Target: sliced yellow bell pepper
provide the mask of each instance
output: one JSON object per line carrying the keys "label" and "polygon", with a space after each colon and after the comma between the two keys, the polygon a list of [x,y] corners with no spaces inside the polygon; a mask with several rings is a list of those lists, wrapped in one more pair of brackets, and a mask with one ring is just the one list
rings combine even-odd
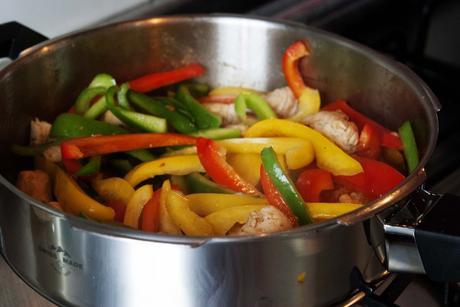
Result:
{"label": "sliced yellow bell pepper", "polygon": [[243,224],[247,222],[250,213],[254,211],[262,209],[265,205],[246,205],[244,206],[231,207],[217,211],[206,216],[205,219],[211,224],[215,234],[223,236],[237,223]]}
{"label": "sliced yellow bell pepper", "polygon": [[124,204],[127,205],[135,191],[131,185],[125,180],[119,177],[109,177],[111,178],[101,179],[97,178],[92,181],[92,186],[97,193],[101,196],[108,201],[120,201]]}
{"label": "sliced yellow bell pepper", "polygon": [[260,152],[266,147],[272,147],[277,154],[284,154],[285,156],[286,162],[288,169],[298,169],[307,166],[314,160],[314,150],[312,144],[305,138],[278,137],[276,138],[240,138],[217,141],[218,144],[223,146],[229,153],[251,153],[260,155]]}
{"label": "sliced yellow bell pepper", "polygon": [[219,88],[215,88],[209,92],[209,96],[215,96],[228,95],[237,96],[244,92],[254,94],[259,94],[261,93],[252,89],[241,87],[217,87]]}
{"label": "sliced yellow bell pepper", "polygon": [[354,175],[363,171],[361,164],[346,153],[331,141],[320,133],[304,125],[287,120],[275,119],[268,119],[259,122],[250,127],[245,133],[245,137],[288,136],[308,139],[312,143],[315,153],[316,162],[318,167],[328,171],[335,175],[342,175],[349,176]]}
{"label": "sliced yellow bell pepper", "polygon": [[193,236],[209,236],[213,235],[213,231],[212,227],[206,220],[195,213],[189,207],[187,198],[186,198],[174,190],[170,190],[167,196],[166,207],[171,218],[174,222],[186,235]]}
{"label": "sliced yellow bell pepper", "polygon": [[147,179],[152,178],[158,175],[163,175],[167,174],[172,175],[186,175],[195,172],[204,172],[204,170],[197,155],[185,155],[183,156],[164,157],[153,161],[142,163],[137,166],[126,175],[124,179],[134,186]]}
{"label": "sliced yellow bell pepper", "polygon": [[362,207],[362,204],[346,203],[305,203],[305,205],[308,209],[310,213],[315,220],[323,220],[337,217]]}
{"label": "sliced yellow bell pepper", "polygon": [[175,235],[180,235],[182,234],[180,229],[173,221],[170,216],[166,207],[167,197],[168,194],[171,189],[171,185],[169,180],[165,180],[162,185],[161,192],[160,201],[159,224],[159,231],[166,234]]}
{"label": "sliced yellow bell pepper", "polygon": [[260,177],[260,169],[261,161],[260,154],[240,154],[231,154],[227,155],[227,161],[242,178],[253,185],[257,185],[259,181]]}
{"label": "sliced yellow bell pepper", "polygon": [[196,213],[201,216],[206,216],[210,214],[227,208],[243,206],[248,205],[262,205],[267,204],[267,200],[263,198],[258,198],[246,195],[229,194],[207,193],[197,193],[193,194],[190,194],[186,196],[189,202],[190,209]]}
{"label": "sliced yellow bell pepper", "polygon": [[55,176],[54,193],[59,203],[65,211],[77,215],[83,214],[86,217],[102,221],[106,221],[113,220],[115,213],[112,208],[105,206],[88,196],[66,172],[57,167],[55,170],[56,178]]}
{"label": "sliced yellow bell pepper", "polygon": [[153,194],[153,190],[152,185],[144,185],[136,190],[130,199],[126,207],[123,223],[124,224],[138,230],[139,222],[139,218],[142,212],[144,205],[152,198]]}
{"label": "sliced yellow bell pepper", "polygon": [[301,96],[298,99],[299,106],[296,114],[289,119],[295,121],[300,121],[307,115],[315,113],[320,110],[321,102],[320,95],[318,90],[312,88],[306,87],[302,92]]}

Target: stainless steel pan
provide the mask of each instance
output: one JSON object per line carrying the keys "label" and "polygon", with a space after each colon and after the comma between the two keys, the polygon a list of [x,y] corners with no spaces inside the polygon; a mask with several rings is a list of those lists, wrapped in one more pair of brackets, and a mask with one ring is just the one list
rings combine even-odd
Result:
{"label": "stainless steel pan", "polygon": [[[419,78],[405,67],[365,47],[328,33],[296,24],[236,16],[211,16],[157,18],[127,22],[103,27],[52,40],[28,50],[18,59],[0,71],[0,193],[0,226],[4,256],[17,273],[36,289],[58,304],[85,306],[322,306],[340,301],[352,292],[350,274],[355,268],[370,282],[385,273],[384,262],[394,270],[426,272],[428,264],[414,247],[415,229],[401,226],[400,205],[408,212],[416,205],[422,214],[435,203],[442,203],[444,198],[424,192],[420,187],[425,178],[424,166],[433,151],[438,131],[436,111],[441,107],[433,94]],[[301,67],[307,82],[321,91],[323,102],[345,98],[354,106],[394,130],[407,119],[414,122],[422,155],[419,167],[399,186],[382,198],[357,211],[335,219],[268,236],[203,238],[163,236],[119,228],[82,219],[56,211],[32,199],[14,187],[17,171],[30,167],[30,163],[11,155],[8,148],[12,143],[27,142],[29,121],[34,117],[50,120],[70,106],[79,92],[96,73],[108,72],[120,80],[128,80],[151,71],[169,69],[191,61],[203,63],[208,69],[203,81],[213,85],[240,85],[266,91],[285,84],[280,64],[283,51],[289,44],[298,39],[308,39],[314,54]],[[387,220],[393,225],[385,227],[394,234],[387,242],[387,247],[403,257],[389,258],[385,252],[383,218],[375,216],[388,206],[397,211]],[[297,277],[305,272],[305,282],[298,282]]]}

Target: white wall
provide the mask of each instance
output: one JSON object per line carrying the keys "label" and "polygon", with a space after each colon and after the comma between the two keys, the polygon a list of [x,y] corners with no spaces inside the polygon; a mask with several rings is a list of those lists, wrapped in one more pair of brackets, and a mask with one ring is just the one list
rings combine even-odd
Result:
{"label": "white wall", "polygon": [[0,24],[9,21],[18,21],[50,38],[79,29],[97,22],[102,19],[145,2],[150,0],[0,0]]}

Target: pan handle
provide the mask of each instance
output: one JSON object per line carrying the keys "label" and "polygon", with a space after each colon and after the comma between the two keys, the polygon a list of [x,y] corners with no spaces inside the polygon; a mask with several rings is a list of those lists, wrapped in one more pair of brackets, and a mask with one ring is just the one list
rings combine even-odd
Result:
{"label": "pan handle", "polygon": [[389,212],[384,220],[385,239],[387,256],[387,264],[390,271],[399,272],[421,273],[426,274],[431,280],[444,282],[455,281],[460,281],[460,197],[450,194],[435,194],[420,188],[410,200]]}
{"label": "pan handle", "polygon": [[0,58],[8,58],[12,60],[16,59],[22,51],[32,46],[44,41],[48,39],[48,38],[41,34],[17,22],[11,21],[0,25]]}

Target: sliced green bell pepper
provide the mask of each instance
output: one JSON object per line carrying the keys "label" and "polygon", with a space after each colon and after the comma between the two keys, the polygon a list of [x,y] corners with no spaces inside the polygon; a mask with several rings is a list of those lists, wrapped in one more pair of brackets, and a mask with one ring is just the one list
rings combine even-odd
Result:
{"label": "sliced green bell pepper", "polygon": [[162,99],[155,99],[140,93],[135,92],[130,90],[128,93],[128,97],[132,103],[138,107],[142,110],[151,114],[155,116],[161,117],[166,119],[169,124],[177,131],[181,133],[189,133],[193,132],[197,130],[195,124],[186,117],[180,113],[169,110],[161,100]]}
{"label": "sliced green bell pepper", "polygon": [[409,173],[415,170],[419,163],[419,157],[416,143],[415,138],[411,124],[408,120],[399,128],[400,137],[403,144],[403,148],[408,168]]}
{"label": "sliced green bell pepper", "polygon": [[199,129],[207,129],[216,128],[220,126],[221,122],[220,118],[209,111],[202,105],[197,101],[195,99],[190,93],[186,86],[180,86],[176,94],[176,99],[180,101],[186,108],[191,114],[194,118],[197,125]]}
{"label": "sliced green bell pepper", "polygon": [[115,104],[114,96],[118,90],[116,86],[112,86],[114,87],[109,88],[105,96],[108,109],[118,118],[123,122],[128,125],[134,128],[149,132],[165,132],[167,129],[167,124],[165,119],[132,111],[128,110],[116,105]]}
{"label": "sliced green bell pepper", "polygon": [[313,219],[305,207],[304,202],[298,191],[296,189],[294,184],[288,176],[284,173],[276,156],[276,154],[272,147],[267,147],[262,150],[261,155],[262,162],[265,170],[281,196],[290,208],[298,220],[299,225],[305,225],[313,222]]}
{"label": "sliced green bell pepper", "polygon": [[95,174],[99,172],[101,164],[101,156],[94,156],[89,159],[88,163],[81,167],[75,174],[77,176],[87,176]]}

